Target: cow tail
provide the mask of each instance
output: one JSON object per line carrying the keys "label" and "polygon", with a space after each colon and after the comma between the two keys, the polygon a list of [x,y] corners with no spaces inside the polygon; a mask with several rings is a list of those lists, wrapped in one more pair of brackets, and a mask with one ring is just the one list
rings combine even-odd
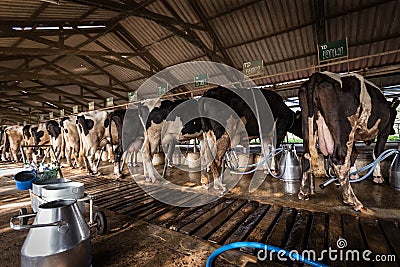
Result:
{"label": "cow tail", "polygon": [[314,96],[315,88],[317,85],[317,72],[310,77],[307,90],[306,89],[306,94],[308,109],[308,117],[313,117],[314,111]]}
{"label": "cow tail", "polygon": [[112,133],[111,127],[113,120],[114,116],[114,112],[111,112],[109,116],[108,123],[108,127],[110,139],[110,143],[111,147],[113,146]]}

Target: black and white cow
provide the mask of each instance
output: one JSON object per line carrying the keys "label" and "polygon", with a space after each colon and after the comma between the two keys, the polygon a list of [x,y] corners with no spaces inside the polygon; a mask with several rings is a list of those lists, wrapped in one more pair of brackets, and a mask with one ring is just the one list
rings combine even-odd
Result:
{"label": "black and white cow", "polygon": [[[342,76],[329,72],[313,73],[308,81],[304,83],[299,91],[299,98],[302,111],[304,146],[305,153],[302,161],[303,175],[300,190],[298,195],[299,199],[309,199],[309,192],[308,179],[317,165],[318,153],[316,147],[317,142],[321,152],[325,157],[329,156],[332,167],[341,185],[343,202],[352,206],[356,211],[360,211],[363,207],[362,203],[356,197],[349,182],[349,172],[357,157],[357,152],[354,141],[363,141],[370,142],[378,137],[374,151],[374,158],[382,153],[387,139],[392,129],[394,121],[390,105],[379,88],[364,79],[360,74],[349,74]],[[375,183],[383,183],[383,179],[378,165],[373,174]]]}
{"label": "black and white cow", "polygon": [[[222,162],[226,152],[229,148],[233,148],[240,144],[245,147],[249,145],[249,140],[255,138],[260,137],[258,122],[254,113],[244,99],[253,99],[252,90],[260,90],[258,89],[235,89],[231,90],[220,86],[206,92],[199,100],[199,111],[201,118],[203,134],[203,144],[201,148],[201,160],[202,164],[201,183],[205,188],[209,188],[210,178],[214,179],[214,188],[218,190],[224,190],[221,179]],[[272,114],[270,119],[274,121],[276,132],[276,145],[279,146],[284,139],[288,131],[302,138],[300,117],[287,106],[285,104],[281,96],[269,90],[261,90],[262,95],[268,104]],[[223,104],[230,108],[236,114],[236,118],[232,117],[232,112],[222,111]],[[262,144],[267,154],[272,151],[274,147],[268,148],[266,144]],[[218,118],[223,121],[218,122],[211,118]],[[262,134],[271,136],[272,132]],[[260,114],[260,117],[266,116],[269,114]],[[239,92],[240,96],[234,92]],[[259,91],[253,91],[259,94]]]}
{"label": "black and white cow", "polygon": [[[98,174],[97,166],[95,163],[95,154],[98,149],[102,148],[108,144],[110,144],[110,139],[109,132],[105,130],[108,128],[109,121],[108,117],[108,113],[105,111],[89,111],[89,112],[78,114],[76,118],[76,123],[78,126],[78,131],[80,136],[81,144],[81,150],[84,157],[84,161],[88,172],[92,174]],[[116,128],[114,126],[114,136],[115,140],[119,140],[116,132]]]}
{"label": "black and white cow", "polygon": [[[78,130],[76,122],[76,116],[71,116],[69,117],[65,117],[60,120],[60,123],[63,133],[65,145],[65,154],[67,163],[70,167],[74,167],[76,165],[81,168],[83,167],[83,157],[80,153],[80,139]],[[71,160],[74,159],[74,162]]]}
{"label": "black and white cow", "polygon": [[[12,161],[17,162],[19,161],[18,157],[18,153],[21,145],[23,141],[23,137],[22,130],[23,126],[19,126],[15,125],[16,126],[10,126],[5,128],[3,134],[3,143],[2,156],[2,160],[6,160],[6,153],[7,147],[9,147],[11,158]],[[7,142],[10,144],[7,146]]]}
{"label": "black and white cow", "polygon": [[[110,144],[115,145],[114,154],[114,175],[118,178],[122,177],[121,169],[120,164],[122,156],[124,151],[122,141],[122,135],[124,118],[126,113],[126,109],[119,109],[112,111],[109,115],[108,119],[105,126],[108,127],[108,134],[110,137]],[[141,123],[137,117],[136,123]],[[115,129],[116,131],[117,134],[115,134]],[[131,122],[134,123],[136,122]],[[114,129],[114,134],[113,132]]]}
{"label": "black and white cow", "polygon": [[[147,181],[155,182],[156,178],[152,164],[152,159],[154,154],[158,149],[161,144],[165,151],[169,151],[169,146],[173,146],[180,141],[192,139],[201,136],[201,126],[200,119],[197,112],[197,101],[193,99],[187,100],[168,100],[152,99],[141,102],[139,106],[139,116],[144,127],[144,144],[142,150],[142,156],[144,172]],[[184,108],[182,110],[173,110],[179,106]],[[171,162],[171,159],[167,158],[167,162]]]}
{"label": "black and white cow", "polygon": [[[37,146],[44,145],[49,145],[50,143],[50,137],[47,131],[45,123],[39,123],[38,125],[34,125],[30,127],[30,132],[33,144],[36,148],[33,148],[33,163],[37,164],[37,158],[39,150],[38,150]],[[48,154],[50,150],[46,149],[46,154]]]}
{"label": "black and white cow", "polygon": [[55,160],[61,160],[64,156],[65,145],[64,141],[64,137],[62,133],[62,129],[59,123],[55,120],[49,120],[46,124],[46,129],[49,135],[50,139],[50,145],[53,147],[55,155]]}
{"label": "black and white cow", "polygon": [[6,127],[1,127],[0,136],[0,146],[2,154],[1,159],[3,161],[9,160],[8,154],[9,155],[10,153],[10,143],[9,138],[5,131]]}

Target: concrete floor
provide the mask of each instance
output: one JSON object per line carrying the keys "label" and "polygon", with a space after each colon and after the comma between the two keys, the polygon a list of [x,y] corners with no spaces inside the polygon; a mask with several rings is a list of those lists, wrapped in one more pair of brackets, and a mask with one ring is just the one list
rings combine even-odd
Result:
{"label": "concrete floor", "polygon": [[[355,212],[351,207],[344,204],[341,200],[341,188],[333,184],[324,189],[319,189],[319,184],[326,180],[324,177],[315,177],[315,194],[308,201],[299,200],[297,196],[300,184],[300,182],[287,182],[268,176],[258,189],[253,192],[249,192],[249,187],[252,178],[251,175],[231,175],[226,171],[225,179],[225,183],[232,188],[226,196],[231,197],[255,200],[260,202],[269,204],[274,203],[284,206],[314,211],[329,212],[347,213],[359,216],[364,216],[383,219],[391,219],[400,220],[400,192],[391,187],[387,184],[379,185],[374,184],[370,178],[361,182],[351,184],[357,197],[364,205],[366,209],[362,212]],[[180,186],[184,186],[196,191],[207,191],[201,187],[199,172],[185,172],[176,167],[167,170],[166,180]],[[142,168],[140,166],[131,169],[135,181],[140,184],[146,184],[142,175]],[[162,169],[160,165],[155,168],[161,173]],[[209,189],[211,194],[219,194],[212,189]],[[128,179],[132,176],[128,176],[124,179]],[[260,175],[264,178],[264,173]],[[163,186],[161,182],[159,186]]]}

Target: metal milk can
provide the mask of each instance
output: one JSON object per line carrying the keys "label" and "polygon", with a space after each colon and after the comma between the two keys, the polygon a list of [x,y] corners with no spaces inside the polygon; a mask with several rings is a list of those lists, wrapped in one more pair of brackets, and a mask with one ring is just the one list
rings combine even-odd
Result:
{"label": "metal milk can", "polygon": [[397,190],[400,190],[400,158],[399,154],[396,154],[394,159],[391,164],[389,179],[389,184]]}
{"label": "metal milk can", "polygon": [[52,267],[57,266],[70,267],[91,266],[91,257],[90,230],[79,210],[76,200],[57,200],[40,205],[33,225],[18,225],[13,222],[24,217],[34,217],[35,214],[22,215],[11,218],[10,225],[14,230],[30,229],[21,250],[21,267],[28,267],[35,266]]}
{"label": "metal milk can", "polygon": [[296,181],[300,180],[301,174],[301,169],[299,160],[295,150],[294,145],[291,145],[291,146],[284,150],[280,160],[279,167],[280,173],[283,174],[282,179],[282,180],[287,181]]}

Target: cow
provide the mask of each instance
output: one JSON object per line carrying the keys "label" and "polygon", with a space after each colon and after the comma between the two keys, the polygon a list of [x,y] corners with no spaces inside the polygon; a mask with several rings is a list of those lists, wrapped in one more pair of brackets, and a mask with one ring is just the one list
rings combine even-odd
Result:
{"label": "cow", "polygon": [[44,125],[46,125],[46,129],[50,138],[50,145],[53,147],[55,156],[54,154],[55,159],[53,160],[61,160],[63,157],[65,148],[64,137],[62,133],[62,129],[59,123],[55,120],[50,120]]}
{"label": "cow", "polygon": [[[76,165],[79,167],[83,167],[82,156],[80,156],[80,139],[76,122],[76,116],[72,116],[70,117],[65,117],[61,118],[60,123],[62,129],[62,133],[64,137],[65,147],[65,154],[68,166],[72,168]],[[72,162],[72,158],[74,158],[74,162]]]}
{"label": "cow", "polygon": [[[106,111],[88,111],[90,112],[82,113],[78,114],[76,118],[76,123],[78,126],[78,131],[80,136],[81,144],[81,152],[83,156],[87,171],[91,174],[98,174],[98,166],[94,163],[95,155],[97,149],[102,148],[108,144],[110,144],[109,132],[105,130],[107,129],[109,123],[108,114]],[[114,133],[116,141],[118,138],[115,129]]]}
{"label": "cow", "polygon": [[[175,100],[148,99],[139,104],[139,116],[144,128],[144,135],[145,137],[142,149],[142,155],[144,174],[146,181],[155,183],[156,179],[152,162],[153,156],[161,144],[165,151],[173,151],[174,145],[180,141],[196,138],[201,136],[201,124],[197,112],[197,101],[193,99]],[[183,112],[175,111],[173,110],[179,106],[185,107]],[[172,162],[171,157],[166,158],[168,165]],[[192,112],[186,112],[190,109]]]}
{"label": "cow", "polygon": [[8,160],[8,158],[6,155],[10,153],[10,144],[8,136],[5,132],[6,127],[1,127],[0,138],[0,148],[2,152],[2,155],[1,160],[4,161]]}
{"label": "cow", "polygon": [[[32,150],[33,158],[33,163],[37,165],[37,158],[39,150],[38,151],[38,146],[45,145],[49,145],[50,143],[50,137],[47,131],[45,123],[38,123],[40,124],[30,126],[29,130],[31,135],[31,139],[30,139],[28,144],[30,145],[34,145],[35,146]],[[50,149],[47,149],[45,153],[45,158],[48,154]]]}
{"label": "cow", "polygon": [[[350,166],[354,165],[357,155],[355,141],[361,141],[370,142],[377,138],[375,149],[373,154],[375,158],[381,154],[384,149],[386,141],[393,127],[393,117],[390,105],[379,88],[364,79],[361,75],[352,73],[342,76],[329,72],[313,73],[301,87],[299,91],[299,97],[302,114],[304,156],[302,160],[302,166],[303,172],[301,185],[298,195],[299,199],[309,199],[310,189],[308,185],[308,179],[313,176],[313,171],[317,166],[318,152],[316,148],[317,142],[324,157],[329,157],[332,168],[340,183],[344,203],[353,206],[354,210],[361,211],[363,206],[354,193],[349,182],[349,176]],[[373,174],[375,183],[383,183],[383,179],[378,165]]]}
{"label": "cow", "polygon": [[11,160],[15,162],[19,162],[18,155],[19,150],[21,145],[23,141],[23,137],[22,130],[23,126],[19,126],[15,125],[16,126],[10,126],[5,128],[4,133],[3,142],[2,159],[5,160],[7,144],[8,141],[9,143],[9,148],[11,156]]}
{"label": "cow", "polygon": [[[233,148],[240,144],[245,147],[249,145],[248,141],[252,139],[260,137],[260,126],[253,111],[243,98],[249,99],[253,99],[252,93],[256,93],[260,97],[264,97],[269,106],[272,114],[270,119],[274,125],[271,130],[275,127],[276,131],[276,146],[279,146],[284,139],[288,131],[302,138],[301,124],[301,120],[284,102],[281,96],[274,92],[268,90],[250,89],[229,89],[219,86],[218,87],[207,91],[199,100],[199,112],[201,119],[203,134],[203,144],[201,148],[201,183],[204,188],[209,189],[210,178],[214,179],[214,188],[221,192],[225,191],[222,181],[223,158],[229,148]],[[273,147],[271,133],[261,133],[269,140],[263,140],[264,144],[262,144],[266,153],[273,152]],[[223,102],[232,112],[222,111]],[[269,114],[261,114],[260,117],[267,117]],[[218,122],[213,118],[219,118],[223,121]],[[214,150],[215,156],[210,156]],[[271,141],[271,144],[264,143]],[[261,110],[262,106],[257,108]],[[268,147],[272,145],[272,149]]]}
{"label": "cow", "polygon": [[[113,152],[114,156],[114,176],[117,178],[121,178],[122,176],[120,165],[121,159],[124,151],[122,141],[122,135],[124,118],[126,113],[126,109],[118,109],[111,112],[108,117],[108,120],[106,120],[106,125],[108,129],[108,135],[110,138],[110,144],[115,145],[115,148]],[[138,117],[136,123],[139,123]],[[132,123],[135,123],[133,120]]]}

